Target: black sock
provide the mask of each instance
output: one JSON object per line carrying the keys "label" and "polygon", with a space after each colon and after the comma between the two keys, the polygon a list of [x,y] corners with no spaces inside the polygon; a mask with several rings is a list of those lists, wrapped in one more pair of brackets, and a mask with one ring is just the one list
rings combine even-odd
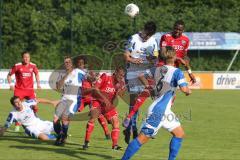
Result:
{"label": "black sock", "polygon": [[63,137],[66,138],[67,136],[68,129],[69,125],[62,125]]}
{"label": "black sock", "polygon": [[55,131],[57,135],[61,135],[60,134],[62,130],[62,127],[60,121],[58,120],[55,124],[53,121],[54,131]]}

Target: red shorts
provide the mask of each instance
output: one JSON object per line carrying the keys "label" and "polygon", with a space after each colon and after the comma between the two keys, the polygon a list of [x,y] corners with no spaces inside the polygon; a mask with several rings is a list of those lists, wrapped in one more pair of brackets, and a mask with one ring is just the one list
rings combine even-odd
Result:
{"label": "red shorts", "polygon": [[81,98],[81,103],[79,107],[78,112],[84,111],[82,110],[86,107],[85,106],[89,105],[91,108],[92,99],[90,98],[83,98],[82,100]]}
{"label": "red shorts", "polygon": [[116,107],[112,107],[111,109],[106,109],[106,107],[100,103],[101,102],[94,100],[96,101],[92,101],[92,108],[95,109],[99,109],[102,115],[103,113],[104,117],[108,120],[106,121],[110,121],[114,116],[118,116],[118,111],[117,113]]}
{"label": "red shorts", "polygon": [[15,88],[14,91],[14,96],[18,96],[21,100],[26,99],[35,99],[36,97],[36,93],[35,95],[34,89],[21,89]]}

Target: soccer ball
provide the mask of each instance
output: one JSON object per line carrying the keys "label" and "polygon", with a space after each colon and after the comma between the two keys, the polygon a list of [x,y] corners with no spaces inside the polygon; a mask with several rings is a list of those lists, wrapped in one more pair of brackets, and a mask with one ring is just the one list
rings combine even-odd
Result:
{"label": "soccer ball", "polygon": [[131,17],[132,18],[133,18],[137,15],[139,14],[139,7],[136,5],[132,3],[130,4],[128,4],[125,8],[125,13]]}

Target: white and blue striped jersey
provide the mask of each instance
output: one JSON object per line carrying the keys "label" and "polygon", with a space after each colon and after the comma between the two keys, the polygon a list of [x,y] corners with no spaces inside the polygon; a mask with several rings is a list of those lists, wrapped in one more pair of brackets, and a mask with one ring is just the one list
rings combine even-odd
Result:
{"label": "white and blue striped jersey", "polygon": [[33,125],[35,125],[40,119],[36,117],[32,109],[32,106],[36,105],[38,103],[34,100],[29,100],[22,102],[23,108],[23,110],[22,111],[18,111],[15,109],[9,113],[9,115],[6,121],[5,126],[7,128],[9,128],[13,122],[20,122],[23,126],[27,127]]}
{"label": "white and blue striped jersey", "polygon": [[[156,98],[153,103],[149,106],[148,111],[147,117],[145,121],[142,125],[141,132],[148,136],[152,137],[156,135],[159,129],[162,127],[166,129],[170,132],[177,127],[180,126],[180,123],[173,112],[171,110],[172,100],[174,96],[177,86],[182,87],[187,86],[187,84],[185,80],[183,72],[178,68],[172,67],[174,66],[165,65],[160,67],[154,68],[150,70],[149,71],[147,75],[153,77],[155,81],[154,89]],[[169,116],[173,117],[171,118],[173,119],[169,119]]]}
{"label": "white and blue striped jersey", "polygon": [[64,82],[63,91],[62,99],[67,99],[71,100],[76,101],[79,96],[81,96],[81,91],[82,83],[85,78],[86,71],[85,73],[83,70],[76,68],[68,75]]}
{"label": "white and blue striped jersey", "polygon": [[128,45],[126,46],[126,50],[127,50],[132,54],[130,54],[132,58],[142,58],[144,63],[148,63],[147,59],[145,58],[148,56],[157,56],[155,55],[158,51],[157,42],[155,38],[153,36],[148,39],[147,41],[143,41],[141,37],[140,38],[139,33],[132,35],[131,37],[128,41]]}
{"label": "white and blue striped jersey", "polygon": [[147,71],[147,75],[154,78],[155,84],[154,88],[156,97],[159,97],[163,95],[168,92],[172,92],[172,94],[174,94],[176,89],[179,85],[179,87],[187,86],[187,83],[184,76],[183,72],[178,68],[172,66],[166,65],[163,66],[155,68],[153,68]]}

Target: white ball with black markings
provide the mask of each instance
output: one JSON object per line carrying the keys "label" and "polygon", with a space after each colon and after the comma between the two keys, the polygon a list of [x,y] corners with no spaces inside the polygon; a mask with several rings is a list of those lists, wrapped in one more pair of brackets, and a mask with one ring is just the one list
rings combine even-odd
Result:
{"label": "white ball with black markings", "polygon": [[139,14],[139,8],[136,4],[130,3],[132,4],[128,4],[125,8],[125,13],[132,18],[133,18]]}

